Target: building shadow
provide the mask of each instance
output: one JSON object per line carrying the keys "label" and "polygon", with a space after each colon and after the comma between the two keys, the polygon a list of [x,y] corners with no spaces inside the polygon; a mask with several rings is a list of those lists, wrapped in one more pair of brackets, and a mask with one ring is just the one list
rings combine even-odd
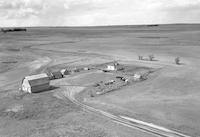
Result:
{"label": "building shadow", "polygon": [[37,92],[31,93],[34,94],[43,93],[47,92],[51,92],[55,90],[60,88],[61,87],[52,86],[51,85],[48,89],[39,91]]}
{"label": "building shadow", "polygon": [[155,62],[160,60],[154,59],[152,60],[148,60],[151,61],[155,61]]}

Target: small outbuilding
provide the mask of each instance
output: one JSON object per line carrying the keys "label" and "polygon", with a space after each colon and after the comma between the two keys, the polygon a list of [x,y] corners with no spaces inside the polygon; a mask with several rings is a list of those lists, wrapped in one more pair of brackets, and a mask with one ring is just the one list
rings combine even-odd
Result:
{"label": "small outbuilding", "polygon": [[35,93],[40,92],[44,90],[48,90],[50,87],[50,80],[47,74],[45,73],[41,74],[29,76],[27,76],[22,80],[22,84],[21,87],[22,91],[29,93]]}
{"label": "small outbuilding", "polygon": [[50,73],[52,74],[53,79],[60,79],[64,77],[62,73],[59,71],[54,72]]}
{"label": "small outbuilding", "polygon": [[60,71],[63,76],[65,75],[65,73],[66,69],[63,69]]}
{"label": "small outbuilding", "polygon": [[64,75],[70,75],[71,73],[72,72],[66,69],[64,73]]}
{"label": "small outbuilding", "polygon": [[138,74],[134,74],[133,79],[135,80],[133,81],[138,81],[142,80],[142,75]]}
{"label": "small outbuilding", "polygon": [[82,69],[86,71],[90,70],[90,68],[86,67]]}

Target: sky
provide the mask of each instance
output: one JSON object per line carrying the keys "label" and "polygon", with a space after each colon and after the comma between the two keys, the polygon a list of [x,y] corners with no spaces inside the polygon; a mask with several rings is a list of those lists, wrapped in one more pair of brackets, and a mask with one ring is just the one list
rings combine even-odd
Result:
{"label": "sky", "polygon": [[9,27],[32,26],[91,26],[114,25],[124,25],[147,24],[157,24],[180,23],[200,23],[200,0],[0,0],[0,27]]}

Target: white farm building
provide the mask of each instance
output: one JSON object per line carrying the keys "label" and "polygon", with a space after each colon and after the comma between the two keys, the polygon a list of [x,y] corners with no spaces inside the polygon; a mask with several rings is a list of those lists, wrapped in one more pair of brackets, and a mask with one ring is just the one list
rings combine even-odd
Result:
{"label": "white farm building", "polygon": [[142,75],[138,74],[134,74],[133,78],[135,82],[136,81],[140,81],[142,79]]}
{"label": "white farm building", "polygon": [[22,84],[21,87],[22,91],[30,93],[35,93],[45,90],[49,89],[50,85],[50,80],[47,74],[45,73],[42,74],[29,76],[27,76],[22,80]]}
{"label": "white farm building", "polygon": [[109,71],[113,71],[117,70],[116,66],[114,65],[107,65],[107,70]]}

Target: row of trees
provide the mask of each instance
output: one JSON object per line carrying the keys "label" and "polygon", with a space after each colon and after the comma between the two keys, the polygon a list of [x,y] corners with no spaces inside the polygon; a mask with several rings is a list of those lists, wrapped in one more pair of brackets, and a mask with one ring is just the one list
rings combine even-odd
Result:
{"label": "row of trees", "polygon": [[22,31],[27,31],[27,29],[25,28],[1,28],[1,30],[0,31],[5,33],[9,32]]}
{"label": "row of trees", "polygon": [[[151,61],[155,61],[155,56],[152,54],[148,56],[148,60]],[[174,61],[175,61],[175,64],[180,65],[180,57],[176,57]],[[138,58],[140,60],[145,60],[143,56],[139,55]]]}
{"label": "row of trees", "polygon": [[[148,60],[150,61],[154,61],[155,58],[153,54],[152,54],[148,56]],[[140,60],[145,60],[144,57],[139,55],[138,58]]]}

